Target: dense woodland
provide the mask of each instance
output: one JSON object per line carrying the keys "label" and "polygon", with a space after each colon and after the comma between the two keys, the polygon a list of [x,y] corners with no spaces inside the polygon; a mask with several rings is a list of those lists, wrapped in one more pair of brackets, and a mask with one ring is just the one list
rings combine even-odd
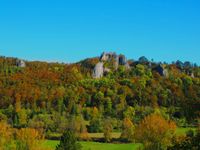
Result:
{"label": "dense woodland", "polygon": [[[119,66],[117,70],[113,69],[111,61],[104,63],[112,70],[99,79],[92,78],[92,73],[95,66],[99,61],[98,57],[87,59],[73,64],[55,63],[51,63],[35,61],[25,61],[26,67],[20,67],[16,65],[17,58],[0,57],[0,120],[8,123],[11,127],[19,129],[24,128],[33,128],[43,132],[46,138],[53,138],[53,134],[62,133],[68,128],[74,131],[80,139],[89,139],[87,133],[92,133],[108,131],[125,132],[126,127],[139,124],[142,119],[155,112],[160,114],[163,118],[174,121],[178,127],[197,126],[200,112],[200,66],[187,62],[176,61],[170,64],[164,63],[157,63],[144,57],[139,58],[137,61],[129,60],[130,69],[127,70],[124,66]],[[155,68],[162,64],[168,71],[168,76],[161,75]],[[124,136],[125,140],[132,141],[131,137]],[[109,142],[109,135],[104,134],[107,138],[107,142]]]}

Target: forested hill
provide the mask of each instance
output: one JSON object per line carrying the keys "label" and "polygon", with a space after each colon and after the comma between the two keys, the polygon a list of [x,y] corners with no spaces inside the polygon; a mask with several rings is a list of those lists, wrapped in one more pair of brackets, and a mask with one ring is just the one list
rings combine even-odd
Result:
{"label": "forested hill", "polygon": [[[200,68],[196,65],[189,62],[185,62],[177,61],[171,64],[153,62],[144,57],[139,58],[137,61],[131,60],[127,60],[124,55],[117,55],[114,53],[104,53],[99,57],[89,58],[80,62],[71,64],[24,61],[16,58],[12,58],[0,57],[0,118],[6,118],[10,124],[16,127],[22,127],[33,126],[33,122],[36,121],[41,114],[51,118],[50,120],[55,120],[56,117],[63,117],[68,119],[73,115],[80,115],[83,120],[91,122],[88,131],[97,130],[101,130],[92,127],[93,114],[99,114],[95,118],[100,120],[106,117],[109,117],[119,121],[124,119],[128,115],[134,115],[134,121],[138,122],[145,116],[158,109],[164,115],[177,122],[177,124],[184,125],[188,123],[195,123],[195,119],[199,117],[200,103]],[[54,127],[44,125],[46,131],[56,132],[61,129],[58,122]],[[117,123],[114,128],[119,128]],[[25,115],[26,119],[22,120]],[[134,114],[129,113],[134,111]]]}

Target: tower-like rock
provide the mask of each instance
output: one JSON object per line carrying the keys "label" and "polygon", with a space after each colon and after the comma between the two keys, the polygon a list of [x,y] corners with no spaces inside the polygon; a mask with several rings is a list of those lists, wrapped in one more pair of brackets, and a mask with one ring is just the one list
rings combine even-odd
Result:
{"label": "tower-like rock", "polygon": [[93,78],[99,78],[103,77],[104,71],[103,62],[98,62],[100,63],[97,63],[93,71]]}
{"label": "tower-like rock", "polygon": [[126,58],[125,55],[119,55],[118,58],[118,64],[121,65],[125,65],[127,61],[126,62]]}

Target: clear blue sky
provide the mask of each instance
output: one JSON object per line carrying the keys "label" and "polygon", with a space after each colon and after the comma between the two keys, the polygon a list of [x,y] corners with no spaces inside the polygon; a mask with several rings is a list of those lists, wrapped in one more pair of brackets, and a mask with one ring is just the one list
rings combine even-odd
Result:
{"label": "clear blue sky", "polygon": [[137,59],[140,56],[144,55],[149,59],[153,58],[156,61],[165,61],[170,62],[179,59],[183,61],[188,60],[200,64],[200,0],[23,0],[0,0],[0,55],[19,57],[29,60],[42,60],[53,61],[74,62],[88,57],[97,56],[103,51],[115,51],[118,53],[124,53],[129,58]]}

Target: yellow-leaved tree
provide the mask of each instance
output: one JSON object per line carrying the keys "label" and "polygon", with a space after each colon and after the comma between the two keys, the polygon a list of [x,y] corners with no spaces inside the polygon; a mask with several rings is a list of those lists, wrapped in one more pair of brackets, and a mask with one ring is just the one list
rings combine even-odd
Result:
{"label": "yellow-leaved tree", "polygon": [[12,149],[15,150],[16,148],[14,142],[12,133],[12,129],[5,121],[1,121],[0,124],[0,150],[8,149]]}
{"label": "yellow-leaved tree", "polygon": [[166,149],[171,143],[172,137],[173,137],[175,133],[176,125],[173,121],[167,120],[164,119],[161,115],[157,114],[151,114],[143,119],[136,128],[135,133],[137,141],[143,143],[144,145],[144,149],[153,150],[159,150]]}
{"label": "yellow-leaved tree", "polygon": [[23,128],[16,131],[17,149],[21,150],[25,149],[32,150],[39,150],[40,143],[42,142],[43,136],[43,135],[36,130],[35,129],[27,128]]}
{"label": "yellow-leaved tree", "polygon": [[126,118],[123,120],[122,129],[121,139],[126,140],[130,142],[134,142],[135,138],[134,139],[135,128],[134,124],[132,122],[129,118]]}

